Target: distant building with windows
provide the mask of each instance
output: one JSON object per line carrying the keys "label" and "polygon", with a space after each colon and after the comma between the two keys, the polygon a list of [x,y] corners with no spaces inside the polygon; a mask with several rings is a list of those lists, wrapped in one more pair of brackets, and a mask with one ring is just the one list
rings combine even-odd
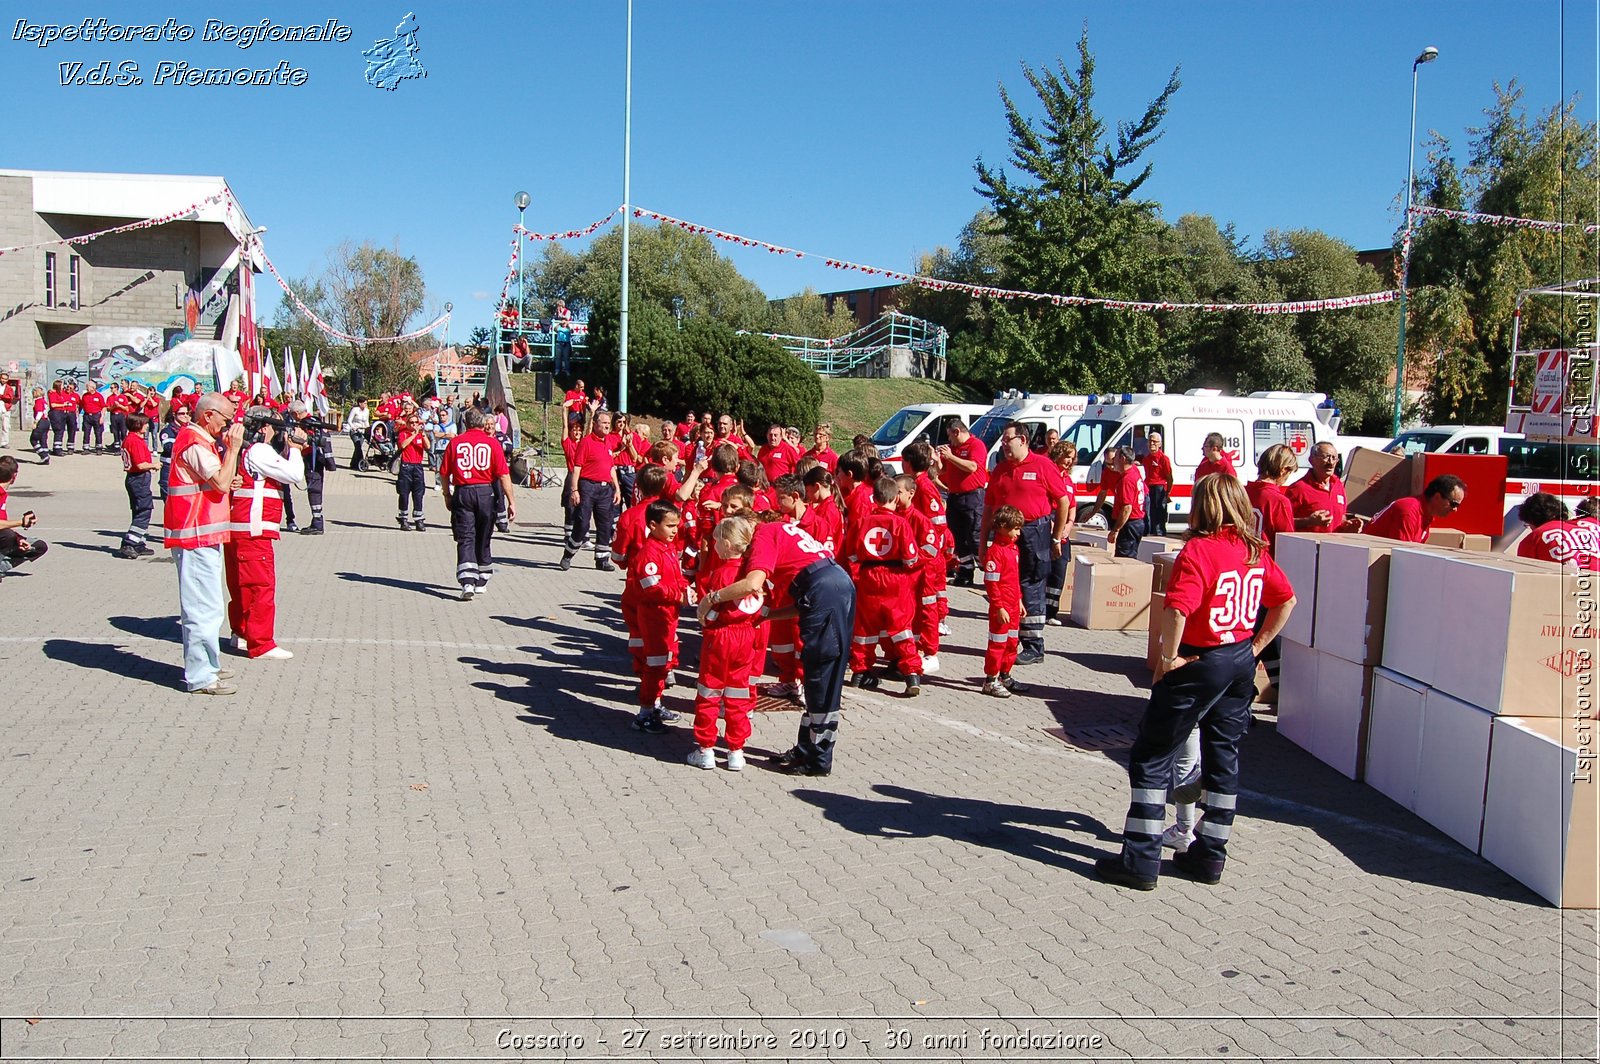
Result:
{"label": "distant building with windows", "polygon": [[893,284],[871,288],[864,288],[824,293],[822,295],[827,313],[833,313],[836,304],[842,301],[855,317],[859,328],[878,320],[884,311],[896,307],[899,301],[898,295],[903,285]]}
{"label": "distant building with windows", "polygon": [[[243,238],[252,228],[222,177],[38,171],[0,169],[0,247],[20,248],[0,255],[0,366],[30,385],[64,377],[81,382],[110,380],[113,370],[139,366],[183,338],[219,339],[235,292]],[[220,198],[177,220],[74,244],[55,242],[178,211],[220,194]]]}

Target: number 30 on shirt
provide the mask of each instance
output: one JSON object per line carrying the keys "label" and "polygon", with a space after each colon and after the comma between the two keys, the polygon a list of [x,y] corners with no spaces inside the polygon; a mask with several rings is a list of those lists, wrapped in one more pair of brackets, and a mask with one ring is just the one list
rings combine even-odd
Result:
{"label": "number 30 on shirt", "polygon": [[1226,571],[1219,578],[1213,594],[1213,603],[1209,615],[1212,631],[1227,641],[1232,641],[1234,632],[1240,628],[1253,629],[1259,613],[1263,595],[1264,575],[1260,569],[1252,569],[1244,572]]}

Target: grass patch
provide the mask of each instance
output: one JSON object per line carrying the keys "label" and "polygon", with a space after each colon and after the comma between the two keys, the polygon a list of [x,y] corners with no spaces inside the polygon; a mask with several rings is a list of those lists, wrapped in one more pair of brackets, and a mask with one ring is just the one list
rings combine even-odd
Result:
{"label": "grass patch", "polygon": [[964,388],[941,381],[922,379],[865,379],[842,378],[823,380],[822,420],[832,424],[836,449],[845,450],[856,433],[871,434],[900,408],[920,403],[986,403],[985,399]]}

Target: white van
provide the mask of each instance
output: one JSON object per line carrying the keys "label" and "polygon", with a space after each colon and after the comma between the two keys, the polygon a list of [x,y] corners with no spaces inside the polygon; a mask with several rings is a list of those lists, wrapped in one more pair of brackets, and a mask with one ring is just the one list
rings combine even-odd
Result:
{"label": "white van", "polygon": [[1213,431],[1225,437],[1225,449],[1244,481],[1253,480],[1257,457],[1272,444],[1288,444],[1303,460],[1313,446],[1326,440],[1338,445],[1339,412],[1324,393],[1260,391],[1241,397],[1225,396],[1215,389],[1193,389],[1180,395],[1155,392],[1090,397],[1085,413],[1061,437],[1078,445],[1078,458],[1073,477],[1079,483],[1081,515],[1092,506],[1102,478],[1104,450],[1109,446],[1132,446],[1137,455],[1145,454],[1147,433],[1159,430],[1175,473],[1168,506],[1169,517],[1183,519],[1189,513],[1194,471],[1203,458],[1202,443]]}
{"label": "white van", "polygon": [[902,454],[913,442],[924,441],[935,447],[946,442],[946,428],[953,421],[959,421],[969,426],[990,408],[986,406],[974,404],[947,404],[927,403],[904,407],[891,416],[870,438],[880,457],[896,474],[903,471]]}
{"label": "white van", "polygon": [[1030,442],[1035,449],[1042,448],[1046,431],[1053,429],[1062,434],[1083,415],[1089,400],[1087,395],[1038,394],[1012,390],[997,395],[995,404],[972,427],[972,433],[984,442],[989,454],[988,466],[992,469],[998,458],[1000,436],[1006,426],[1015,420],[1028,427]]}
{"label": "white van", "polygon": [[1522,433],[1509,433],[1501,426],[1425,426],[1403,432],[1381,449],[1406,458],[1418,453],[1441,453],[1487,455],[1502,453],[1499,442],[1503,439],[1523,439]]}

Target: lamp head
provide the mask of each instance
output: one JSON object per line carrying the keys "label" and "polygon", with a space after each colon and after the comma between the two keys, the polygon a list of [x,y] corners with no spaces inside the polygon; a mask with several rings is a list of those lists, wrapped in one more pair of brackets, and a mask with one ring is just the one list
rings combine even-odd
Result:
{"label": "lamp head", "polygon": [[1439,52],[1438,48],[1431,46],[1427,46],[1423,50],[1414,61],[1414,66],[1434,61],[1439,56]]}
{"label": "lamp head", "polygon": [[[530,195],[524,191],[519,191],[515,196],[514,203],[518,211],[525,210],[531,201]],[[1436,56],[1437,51],[1433,50]]]}

